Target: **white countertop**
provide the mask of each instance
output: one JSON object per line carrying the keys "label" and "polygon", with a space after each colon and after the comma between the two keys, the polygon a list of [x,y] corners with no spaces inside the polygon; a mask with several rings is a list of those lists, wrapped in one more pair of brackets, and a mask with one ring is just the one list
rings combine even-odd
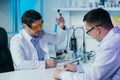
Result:
{"label": "white countertop", "polygon": [[50,69],[38,70],[39,69],[35,70],[23,70],[10,72],[4,73],[0,73],[0,80],[54,80],[53,77],[53,72],[55,68],[48,68]]}
{"label": "white countertop", "polygon": [[[9,72],[4,73],[0,73],[0,80],[54,80],[53,75],[53,71],[54,73],[55,68],[47,68],[49,69],[44,69],[38,70],[40,69],[30,70],[21,70]],[[65,63],[63,62],[64,63],[59,63],[57,66],[57,68],[62,68],[62,65]]]}

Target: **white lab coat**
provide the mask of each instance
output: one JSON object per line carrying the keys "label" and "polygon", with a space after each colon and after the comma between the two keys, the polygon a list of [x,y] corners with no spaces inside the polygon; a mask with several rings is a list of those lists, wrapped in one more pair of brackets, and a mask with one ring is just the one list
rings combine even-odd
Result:
{"label": "white lab coat", "polygon": [[[91,65],[90,66],[86,66],[82,67],[84,66],[79,67],[79,69],[78,68],[76,69],[80,71],[75,72],[77,73],[73,72],[63,71],[60,73],[60,76],[61,80],[107,80],[112,79],[112,76],[114,80],[120,80],[119,73],[120,75],[120,71],[118,71],[120,66],[120,29],[117,27],[116,27],[112,29],[105,37],[100,43],[100,45],[98,47],[98,52],[96,56],[95,62]],[[84,71],[81,73],[79,72]]]}
{"label": "white lab coat", "polygon": [[119,68],[113,77],[112,80],[120,80],[120,68]]}
{"label": "white lab coat", "polygon": [[[19,34],[17,34],[14,36],[12,38],[10,42],[10,50],[12,55],[14,66],[16,70],[34,69],[45,69],[45,60],[43,61],[39,61],[38,58],[37,52],[35,48],[31,42],[32,41],[30,41],[32,37],[23,29],[24,30],[21,30]],[[48,45],[51,44],[57,44],[63,41],[64,41],[64,40],[66,36],[66,30],[63,30],[59,28],[58,33],[55,35],[46,33],[45,31],[44,34],[40,40],[40,44],[41,50],[42,48],[44,52],[45,50],[45,55],[48,55],[49,53]],[[48,57],[49,56],[45,57],[47,59]]]}

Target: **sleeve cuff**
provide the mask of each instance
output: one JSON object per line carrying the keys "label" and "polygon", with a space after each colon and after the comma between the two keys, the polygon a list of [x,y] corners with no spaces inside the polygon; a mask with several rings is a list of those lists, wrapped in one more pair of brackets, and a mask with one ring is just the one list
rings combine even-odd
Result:
{"label": "sleeve cuff", "polygon": [[45,61],[39,61],[39,68],[37,69],[45,69],[46,66]]}
{"label": "sleeve cuff", "polygon": [[81,73],[85,72],[84,71],[81,65],[77,65],[77,69],[76,72]]}
{"label": "sleeve cuff", "polygon": [[71,72],[65,71],[61,71],[59,75],[59,78],[62,80],[72,80],[73,73]]}
{"label": "sleeve cuff", "polygon": [[58,30],[61,30],[66,32],[68,29],[64,24],[64,27],[62,28],[58,27]]}

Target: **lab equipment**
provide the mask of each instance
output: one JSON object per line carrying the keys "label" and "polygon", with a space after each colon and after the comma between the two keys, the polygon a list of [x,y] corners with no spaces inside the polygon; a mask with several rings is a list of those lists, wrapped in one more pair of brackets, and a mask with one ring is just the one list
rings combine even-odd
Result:
{"label": "lab equipment", "polygon": [[[73,56],[75,60],[75,63],[77,61],[77,63],[78,65],[80,60],[79,59],[80,55],[78,58],[77,47],[77,41],[75,35],[75,31],[78,29],[82,29],[83,31],[83,54],[87,53],[86,52],[85,39],[85,32],[83,27],[79,27],[75,28],[71,27],[73,28],[69,28],[74,30],[73,31],[72,35],[70,39],[69,46],[71,51],[72,49],[73,53]],[[74,60],[73,61],[74,63]],[[85,60],[84,61],[85,63]],[[76,59],[77,59],[77,60],[76,60]]]}
{"label": "lab equipment", "polygon": [[68,63],[72,64],[76,62],[78,63],[81,59],[81,57],[79,57],[77,58],[72,60]]}

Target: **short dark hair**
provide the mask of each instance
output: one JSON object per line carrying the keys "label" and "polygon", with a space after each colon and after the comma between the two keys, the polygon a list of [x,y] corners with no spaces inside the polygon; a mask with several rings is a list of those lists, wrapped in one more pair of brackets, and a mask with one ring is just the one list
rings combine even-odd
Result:
{"label": "short dark hair", "polygon": [[97,23],[99,25],[107,25],[109,26],[104,26],[104,28],[110,28],[108,27],[113,26],[110,16],[110,15],[107,11],[102,8],[98,8],[94,9],[90,11],[84,16],[83,21],[83,22],[86,21],[88,23],[93,24]]}
{"label": "short dark hair", "polygon": [[22,17],[22,23],[24,23],[28,25],[28,27],[30,27],[31,29],[32,23],[36,20],[40,20],[41,19],[42,21],[42,18],[41,14],[34,10],[29,10],[25,12]]}

